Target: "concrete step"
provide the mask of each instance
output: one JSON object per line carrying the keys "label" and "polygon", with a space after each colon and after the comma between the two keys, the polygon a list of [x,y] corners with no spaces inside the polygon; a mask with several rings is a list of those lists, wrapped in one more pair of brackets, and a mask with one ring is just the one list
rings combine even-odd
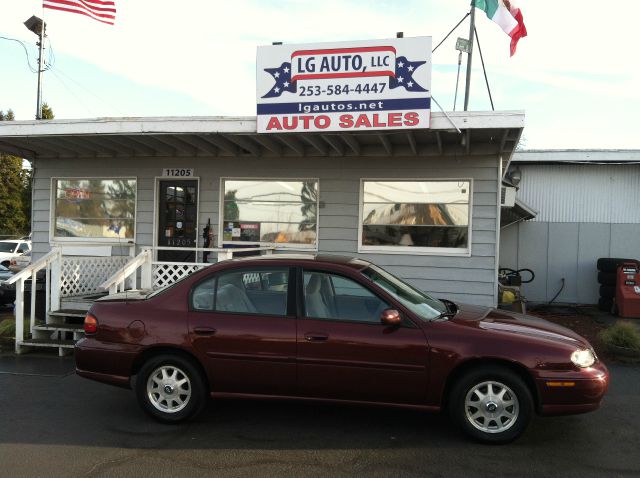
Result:
{"label": "concrete step", "polygon": [[67,317],[84,318],[87,311],[82,309],[74,309],[67,308],[54,311],[50,311],[49,314],[50,316],[61,317]]}
{"label": "concrete step", "polygon": [[30,339],[17,343],[21,346],[38,347],[63,348],[73,349],[75,345],[76,341],[72,340],[66,340],[44,339]]}
{"label": "concrete step", "polygon": [[78,324],[56,323],[49,323],[47,324],[41,324],[34,326],[34,330],[47,331],[54,331],[75,332],[84,333],[83,324]]}

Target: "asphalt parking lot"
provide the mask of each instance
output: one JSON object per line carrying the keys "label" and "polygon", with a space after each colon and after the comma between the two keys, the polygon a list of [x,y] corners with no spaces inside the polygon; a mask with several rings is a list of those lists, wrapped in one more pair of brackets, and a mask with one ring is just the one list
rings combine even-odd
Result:
{"label": "asphalt parking lot", "polygon": [[578,416],[535,419],[524,437],[509,445],[496,447],[470,442],[451,427],[446,417],[413,411],[304,404],[233,401],[213,401],[197,421],[176,427],[159,424],[146,417],[139,409],[132,392],[89,381],[74,375],[72,357],[1,354],[0,360],[0,476],[92,477],[97,476],[148,477],[205,476],[227,477],[254,476],[266,477],[301,476],[443,476],[552,476],[599,477],[640,476],[640,366],[611,365],[611,389],[602,408],[597,412]]}

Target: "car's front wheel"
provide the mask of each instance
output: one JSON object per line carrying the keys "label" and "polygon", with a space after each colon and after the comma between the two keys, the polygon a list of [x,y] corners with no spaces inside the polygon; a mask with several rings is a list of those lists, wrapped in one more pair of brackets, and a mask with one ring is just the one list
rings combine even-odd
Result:
{"label": "car's front wheel", "polygon": [[512,441],[523,433],[530,422],[533,412],[533,400],[530,392],[526,384],[519,375],[506,367],[488,366],[471,370],[461,377],[454,385],[451,391],[449,409],[452,419],[470,436],[481,441],[493,443],[506,443]]}
{"label": "car's front wheel", "polygon": [[139,371],[136,383],[136,391],[138,400],[143,410],[158,420],[168,423],[175,423],[192,418],[204,408],[206,398],[204,381],[197,367],[189,360],[177,355],[159,355],[147,360]]}

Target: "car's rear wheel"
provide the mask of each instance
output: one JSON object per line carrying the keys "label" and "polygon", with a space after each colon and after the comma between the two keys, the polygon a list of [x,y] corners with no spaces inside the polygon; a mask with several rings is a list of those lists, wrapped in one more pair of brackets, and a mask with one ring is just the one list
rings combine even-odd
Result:
{"label": "car's rear wheel", "polygon": [[143,410],[158,420],[167,423],[177,423],[194,417],[203,409],[206,402],[204,381],[197,367],[189,360],[177,355],[161,355],[150,358],[140,369],[136,383],[136,391],[138,400]]}
{"label": "car's rear wheel", "polygon": [[451,391],[449,409],[452,419],[470,436],[481,441],[493,443],[508,443],[522,434],[530,422],[533,412],[533,400],[530,392],[526,384],[517,374],[505,367],[491,366],[471,370],[461,377],[454,385]]}

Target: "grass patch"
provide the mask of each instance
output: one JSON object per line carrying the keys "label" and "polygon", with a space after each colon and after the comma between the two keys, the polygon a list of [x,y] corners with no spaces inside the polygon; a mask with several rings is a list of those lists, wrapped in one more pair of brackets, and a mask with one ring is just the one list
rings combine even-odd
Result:
{"label": "grass patch", "polygon": [[633,350],[640,352],[640,330],[632,323],[628,321],[620,321],[600,334],[601,340],[607,345],[615,346]]}
{"label": "grass patch", "polygon": [[[0,338],[11,339],[15,339],[15,332],[16,334],[15,325],[15,319],[9,318],[0,322]],[[24,333],[25,339],[29,337],[30,333],[30,320],[24,320]]]}

